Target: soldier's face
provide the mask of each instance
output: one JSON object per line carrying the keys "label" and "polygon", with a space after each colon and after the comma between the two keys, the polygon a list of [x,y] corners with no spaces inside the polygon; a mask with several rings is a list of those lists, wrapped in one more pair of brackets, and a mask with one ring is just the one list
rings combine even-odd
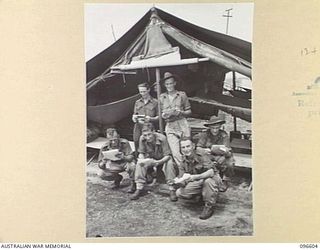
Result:
{"label": "soldier's face", "polygon": [[147,142],[152,142],[154,138],[154,135],[152,131],[145,131],[143,132],[142,133],[143,137],[145,138]]}
{"label": "soldier's face", "polygon": [[147,98],[149,95],[150,90],[145,87],[138,87],[139,92],[142,98]]}
{"label": "soldier's face", "polygon": [[166,79],[164,84],[168,92],[169,90],[169,92],[175,90],[176,82],[174,78],[170,78]]}
{"label": "soldier's face", "polygon": [[190,156],[192,153],[194,149],[194,145],[191,140],[183,140],[185,141],[181,141],[180,145],[181,153],[186,156]]}
{"label": "soldier's face", "polygon": [[218,124],[216,125],[211,125],[210,127],[210,131],[212,135],[217,135],[219,133],[219,129],[220,130],[222,125]]}

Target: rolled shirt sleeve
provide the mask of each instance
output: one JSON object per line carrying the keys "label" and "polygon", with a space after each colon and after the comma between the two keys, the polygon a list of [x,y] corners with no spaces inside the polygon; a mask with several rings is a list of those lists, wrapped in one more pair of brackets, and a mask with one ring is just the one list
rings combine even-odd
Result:
{"label": "rolled shirt sleeve", "polygon": [[134,114],[138,114],[139,101],[138,99],[135,103],[134,108]]}

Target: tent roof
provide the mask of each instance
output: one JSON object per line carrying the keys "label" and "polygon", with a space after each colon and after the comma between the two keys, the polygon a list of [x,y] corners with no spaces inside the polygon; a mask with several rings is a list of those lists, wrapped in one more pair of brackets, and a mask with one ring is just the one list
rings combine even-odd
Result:
{"label": "tent roof", "polygon": [[[251,43],[223,34],[206,29],[195,25],[185,21],[159,9],[155,8],[159,17],[165,22],[191,36],[196,35],[198,40],[200,40],[215,47],[239,57],[251,63]],[[86,63],[87,75],[87,82],[89,82],[103,73],[108,68],[113,65],[116,60],[122,55],[131,44],[133,40],[141,34],[149,22],[152,13],[152,9],[150,9],[132,28],[113,44],[90,60]]]}

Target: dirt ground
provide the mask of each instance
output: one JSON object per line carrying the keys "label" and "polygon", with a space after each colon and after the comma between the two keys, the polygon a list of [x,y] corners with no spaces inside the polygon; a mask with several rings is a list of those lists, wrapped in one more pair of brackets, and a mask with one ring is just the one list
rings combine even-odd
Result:
{"label": "dirt ground", "polygon": [[[180,201],[174,203],[169,201],[168,195],[161,192],[162,186],[158,184],[146,187],[148,193],[136,201],[131,201],[127,192],[130,183],[127,175],[125,174],[119,190],[110,190],[112,182],[103,181],[97,177],[98,166],[93,161],[87,168],[87,237],[123,237],[164,236],[202,236],[253,235],[252,208],[252,192],[247,191],[251,180],[249,176],[238,174],[232,179],[232,184],[225,193],[219,193],[219,198],[213,216],[207,220],[203,221],[198,218],[203,208],[203,204],[186,204]],[[251,129],[251,124],[237,118],[237,127],[240,131],[244,132]],[[226,119],[225,130],[229,132],[233,129],[233,117],[225,113]]]}
{"label": "dirt ground", "polygon": [[114,190],[110,189],[112,182],[103,181],[97,177],[97,164],[93,162],[87,168],[87,237],[107,237],[162,236],[213,236],[236,235],[252,235],[253,231],[252,214],[252,192],[247,191],[250,180],[244,177],[235,177],[229,189],[224,193],[220,193],[218,201],[216,205],[214,215],[207,220],[203,221],[198,218],[202,210],[203,205],[199,204],[187,204],[181,201],[175,202],[170,202],[168,196],[161,191],[163,184],[156,184],[153,186],[148,186],[146,194],[137,201],[131,201],[127,192],[129,185],[128,175],[124,174],[124,179],[119,190]]}

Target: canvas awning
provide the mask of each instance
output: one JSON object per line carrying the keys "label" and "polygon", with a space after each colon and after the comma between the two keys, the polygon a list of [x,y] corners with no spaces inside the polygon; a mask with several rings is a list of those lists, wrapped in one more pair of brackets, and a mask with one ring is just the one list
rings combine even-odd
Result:
{"label": "canvas awning", "polygon": [[[235,71],[247,76],[251,77],[251,47],[250,43],[222,34],[204,29],[184,21],[158,9],[153,8],[135,25],[122,37],[114,44],[91,60],[87,62],[87,89],[91,88],[101,81],[113,76],[111,69],[118,69],[123,70],[128,69],[148,67],[157,67],[165,62],[174,65],[179,59],[181,64],[196,63],[202,60],[208,60],[231,71]],[[178,53],[180,47],[188,50],[197,55],[200,59],[196,58],[178,58]],[[179,47],[174,47],[168,40],[170,37]]]}

